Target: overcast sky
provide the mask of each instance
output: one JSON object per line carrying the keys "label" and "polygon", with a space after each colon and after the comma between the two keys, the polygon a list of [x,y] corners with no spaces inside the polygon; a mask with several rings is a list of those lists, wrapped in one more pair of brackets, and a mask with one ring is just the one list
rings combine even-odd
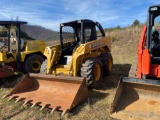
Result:
{"label": "overcast sky", "polygon": [[160,4],[160,0],[0,0],[0,20],[9,20],[14,19],[15,21],[17,17],[22,21],[26,21],[29,23],[27,24],[35,25],[39,25],[44,27],[50,29],[58,31],[59,29],[59,24],[61,23],[79,19],[91,19],[91,20],[100,22],[103,27],[103,28],[116,27],[118,24],[122,27],[127,26],[132,24],[135,19],[137,19],[142,23],[146,21],[147,17],[147,11],[149,6],[157,4]]}

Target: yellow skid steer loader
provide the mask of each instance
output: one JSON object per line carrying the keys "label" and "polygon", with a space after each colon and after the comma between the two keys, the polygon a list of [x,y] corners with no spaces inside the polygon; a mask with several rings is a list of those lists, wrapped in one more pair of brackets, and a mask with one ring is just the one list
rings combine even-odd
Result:
{"label": "yellow skid steer loader", "polygon": [[110,52],[111,48],[111,42],[109,36],[105,37],[104,30],[98,22],[94,22],[90,20],[78,20],[60,24],[60,44],[55,45],[46,47],[44,54],[47,59],[42,63],[41,70],[41,74],[34,74],[26,75],[18,85],[14,88],[12,92],[4,97],[10,97],[10,99],[16,98],[18,102],[24,100],[24,104],[29,103],[33,106],[38,105],[42,107],[41,109],[46,107],[52,109],[51,112],[55,110],[62,110],[64,114],[69,111],[81,102],[86,98],[88,94],[88,90],[87,86],[90,87],[95,87],[101,83],[103,75],[109,75],[112,69],[113,62],[112,60],[112,56]]}

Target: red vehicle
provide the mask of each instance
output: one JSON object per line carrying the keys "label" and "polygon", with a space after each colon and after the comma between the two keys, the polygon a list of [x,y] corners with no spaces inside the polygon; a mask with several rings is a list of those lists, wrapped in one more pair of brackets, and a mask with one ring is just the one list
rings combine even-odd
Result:
{"label": "red vehicle", "polygon": [[160,23],[160,5],[157,5],[149,7],[148,13],[147,26],[144,26],[142,32],[138,47],[137,56],[138,56],[137,63],[137,73],[135,70],[136,78],[126,77],[121,77],[120,81],[119,82],[113,103],[111,105],[111,116],[116,118],[125,119],[134,119],[138,120],[147,119],[151,119],[158,120],[160,117],[160,64],[160,33],[159,29]]}

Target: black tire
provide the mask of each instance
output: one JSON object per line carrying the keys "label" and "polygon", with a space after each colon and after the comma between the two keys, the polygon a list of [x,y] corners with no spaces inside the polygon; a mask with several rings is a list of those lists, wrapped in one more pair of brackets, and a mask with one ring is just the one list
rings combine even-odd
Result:
{"label": "black tire", "polygon": [[81,76],[86,78],[86,82],[88,87],[96,87],[101,83],[103,75],[103,71],[102,64],[99,58],[90,58],[86,59],[82,65],[81,70]]}
{"label": "black tire", "polygon": [[47,59],[44,61],[43,62],[40,69],[40,73],[45,74],[46,74],[47,70]]}
{"label": "black tire", "polygon": [[30,55],[29,58],[28,56],[24,63],[23,68],[25,73],[39,73],[40,71],[41,65],[44,60],[42,56],[36,54],[32,54],[34,55]]}
{"label": "black tire", "polygon": [[101,57],[101,61],[103,66],[103,74],[106,76],[110,75],[111,72],[113,67],[113,59],[111,53],[107,52],[108,53],[102,53],[100,57]]}

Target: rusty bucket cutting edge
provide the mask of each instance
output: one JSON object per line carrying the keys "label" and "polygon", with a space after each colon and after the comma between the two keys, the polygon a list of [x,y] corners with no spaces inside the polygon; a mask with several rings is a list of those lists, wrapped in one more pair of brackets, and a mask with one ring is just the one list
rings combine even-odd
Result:
{"label": "rusty bucket cutting edge", "polygon": [[8,99],[17,99],[16,102],[20,101],[24,101],[24,105],[25,104],[29,103],[33,105],[30,107],[35,107],[33,106],[37,105],[41,106],[41,110],[46,107],[52,109],[51,112],[56,111],[54,110],[59,110],[63,111],[63,115],[67,112],[69,111],[76,106],[85,99],[88,95],[88,90],[85,79],[80,77],[73,77],[59,76],[40,74],[31,74],[23,77],[22,79],[12,91],[7,95],[4,97],[11,97]]}
{"label": "rusty bucket cutting edge", "polygon": [[160,117],[160,81],[158,80],[144,80],[136,78],[121,77],[118,85],[114,99],[111,105],[111,107],[110,111],[111,117],[120,119],[133,120],[142,120],[146,119],[153,120],[158,120]]}

